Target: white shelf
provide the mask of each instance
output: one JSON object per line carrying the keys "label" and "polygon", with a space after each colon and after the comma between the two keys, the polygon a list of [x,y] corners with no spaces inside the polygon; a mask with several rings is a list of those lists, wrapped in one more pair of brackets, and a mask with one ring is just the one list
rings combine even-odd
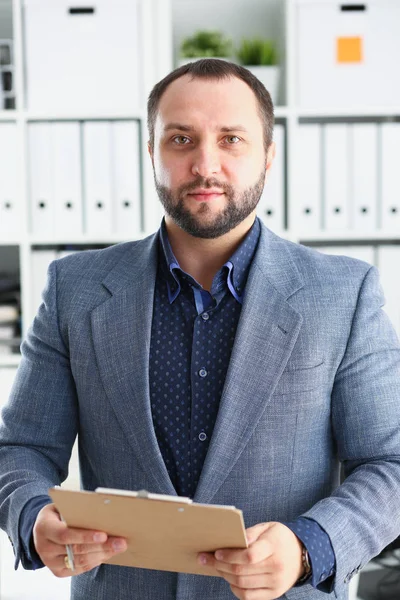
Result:
{"label": "white shelf", "polygon": [[334,107],[327,107],[305,108],[299,107],[287,108],[288,112],[295,115],[299,118],[350,118],[368,118],[391,117],[400,117],[400,106],[394,106],[370,107],[366,106],[358,107],[347,106],[342,108]]}
{"label": "white shelf", "polygon": [[90,113],[84,112],[54,112],[48,111],[39,112],[38,111],[26,111],[18,111],[19,116],[27,121],[42,121],[79,120],[141,120],[145,118],[145,110],[135,111],[131,113],[124,111],[117,111],[110,113],[91,111]]}
{"label": "white shelf", "polygon": [[16,121],[18,117],[18,111],[14,110],[0,110],[0,121]]}
{"label": "white shelf", "polygon": [[84,235],[77,236],[75,237],[69,236],[68,239],[54,237],[46,238],[42,236],[26,236],[26,242],[31,245],[81,245],[89,244],[87,245],[102,244],[112,244],[146,238],[151,233],[135,233],[130,236],[111,235],[103,236],[100,235],[96,237]]}
{"label": "white shelf", "polygon": [[335,231],[324,231],[312,233],[305,233],[297,232],[295,236],[298,241],[305,242],[344,242],[350,246],[352,242],[363,241],[370,243],[377,243],[391,241],[396,241],[400,242],[400,232],[377,231],[365,232],[343,231],[333,232]]}
{"label": "white shelf", "polygon": [[20,362],[21,358],[21,355],[17,354],[12,354],[8,355],[4,354],[0,354],[0,368],[7,367],[11,367],[18,366]]}

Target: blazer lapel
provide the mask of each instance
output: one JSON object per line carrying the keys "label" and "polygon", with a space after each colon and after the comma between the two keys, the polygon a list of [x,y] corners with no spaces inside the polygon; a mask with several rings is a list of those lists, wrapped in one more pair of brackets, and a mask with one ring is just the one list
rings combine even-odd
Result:
{"label": "blazer lapel", "polygon": [[161,454],[154,430],[151,412],[149,388],[149,358],[154,291],[157,268],[157,236],[155,235],[133,246],[102,282],[112,295],[107,300],[92,311],[92,330],[95,351],[102,383],[126,437],[143,469],[153,483],[151,492],[176,495]]}
{"label": "blazer lapel", "polygon": [[287,300],[293,293],[302,287],[302,281],[296,267],[289,254],[286,242],[262,227],[259,245],[250,270],[241,314],[218,414],[209,448],[195,496],[195,501],[205,503],[210,502],[234,466],[252,434],[271,397],[293,349],[301,327],[302,316],[290,306]]}

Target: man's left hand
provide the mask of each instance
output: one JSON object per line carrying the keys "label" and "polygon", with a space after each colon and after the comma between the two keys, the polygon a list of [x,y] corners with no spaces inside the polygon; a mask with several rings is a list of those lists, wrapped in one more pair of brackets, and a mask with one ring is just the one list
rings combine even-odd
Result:
{"label": "man's left hand", "polygon": [[[280,597],[294,585],[303,574],[304,570],[302,563],[302,544],[293,532],[283,524],[276,522],[269,522],[256,525],[246,530],[249,547],[243,550],[231,549],[222,549],[212,553],[200,553],[199,562],[215,568],[220,576],[228,582],[234,595],[241,600],[274,600]],[[206,563],[202,562],[202,557],[206,557]]]}

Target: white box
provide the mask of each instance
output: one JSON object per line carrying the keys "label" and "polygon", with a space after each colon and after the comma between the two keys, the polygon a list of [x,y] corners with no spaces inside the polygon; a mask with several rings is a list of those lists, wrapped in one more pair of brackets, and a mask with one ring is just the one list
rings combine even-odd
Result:
{"label": "white box", "polygon": [[357,3],[345,1],[341,2],[330,0],[297,0],[295,8],[296,13],[297,101],[303,107],[379,106],[400,104],[400,79],[397,75],[400,52],[400,37],[399,33],[400,13],[400,2],[396,0],[371,0]]}
{"label": "white box", "polygon": [[141,95],[143,88],[142,57],[139,33],[139,0],[98,0],[94,3],[88,3],[81,0],[74,1],[72,5],[64,0],[23,0],[27,103],[28,109],[44,111],[58,110],[73,111],[136,111],[145,103]]}

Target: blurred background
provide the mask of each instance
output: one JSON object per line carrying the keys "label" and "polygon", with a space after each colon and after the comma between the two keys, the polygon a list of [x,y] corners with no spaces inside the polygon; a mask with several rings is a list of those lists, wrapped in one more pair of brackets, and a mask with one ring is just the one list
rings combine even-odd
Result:
{"label": "blurred background", "polygon": [[[400,335],[400,183],[398,161],[400,142],[400,79],[397,75],[400,55],[400,0],[371,0],[367,2],[320,0],[107,0],[67,2],[63,0],[0,0],[0,407],[7,399],[20,358],[19,348],[39,306],[49,262],[70,253],[143,237],[158,229],[162,213],[154,188],[151,166],[147,155],[146,100],[153,85],[176,66],[206,56],[235,61],[251,70],[267,86],[275,106],[277,156],[257,211],[268,227],[281,236],[325,252],[350,255],[378,266],[386,299],[385,309]],[[12,550],[5,534],[0,532],[0,600],[66,600],[69,596],[69,580],[57,580],[45,569],[35,572],[14,571]],[[400,599],[399,558],[396,541],[351,582],[351,600]],[[67,486],[79,487],[79,473],[75,448]]]}

